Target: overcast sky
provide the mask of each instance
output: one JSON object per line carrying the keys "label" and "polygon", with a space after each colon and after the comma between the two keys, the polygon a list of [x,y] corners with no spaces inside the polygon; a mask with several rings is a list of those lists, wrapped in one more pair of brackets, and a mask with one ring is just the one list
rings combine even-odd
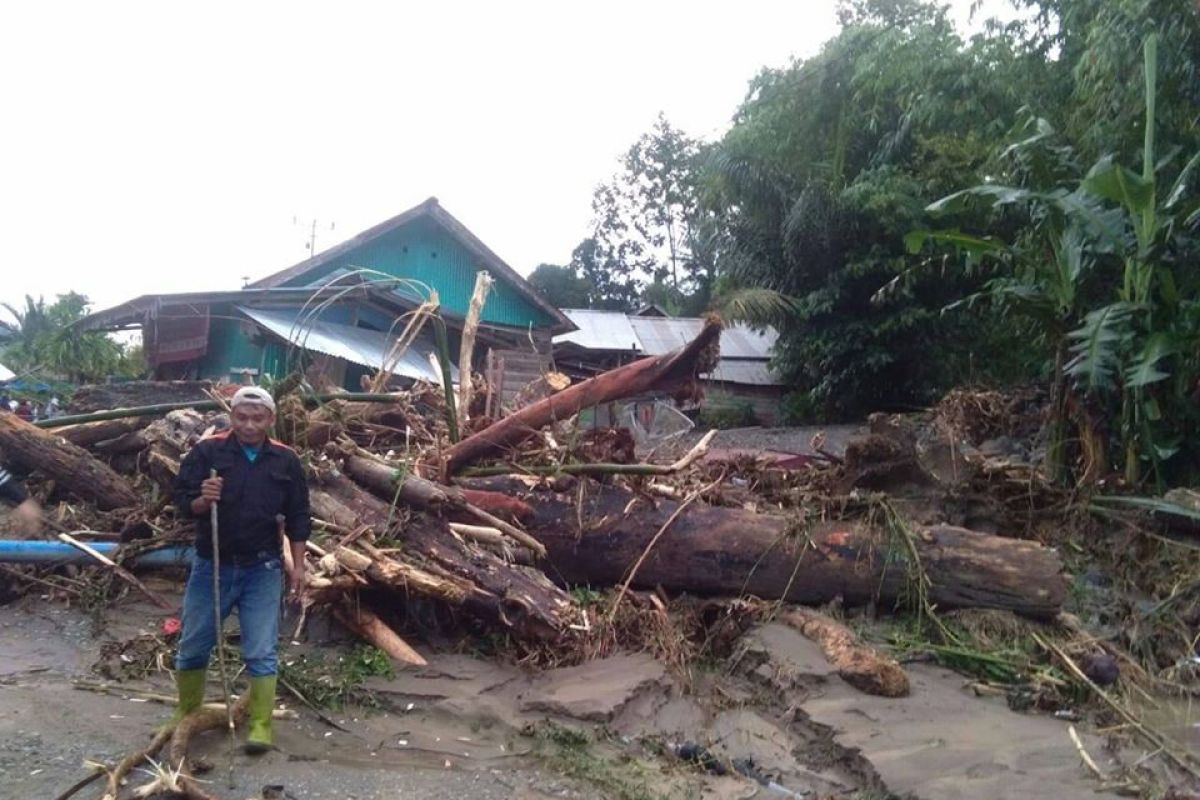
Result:
{"label": "overcast sky", "polygon": [[[564,263],[589,226],[591,189],[616,171],[618,157],[662,110],[675,125],[698,137],[720,135],[757,70],[811,55],[836,32],[834,0],[720,3],[672,2],[399,2],[86,2],[9,2],[0,9],[0,225],[3,259],[0,302],[76,289],[104,307],[144,293],[234,288],[305,258],[310,221],[317,219],[317,250],[326,248],[433,195],[522,274],[542,262]],[[965,23],[970,0],[955,0],[954,15]]]}

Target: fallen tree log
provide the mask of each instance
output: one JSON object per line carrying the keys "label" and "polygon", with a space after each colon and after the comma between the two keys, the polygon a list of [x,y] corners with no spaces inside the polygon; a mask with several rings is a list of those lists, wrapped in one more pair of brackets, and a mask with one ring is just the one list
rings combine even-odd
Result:
{"label": "fallen tree log", "polygon": [[146,418],[127,418],[64,426],[55,430],[55,435],[59,436],[71,443],[84,448],[89,448],[101,442],[113,440],[131,433],[145,426],[150,420]]}
{"label": "fallen tree log", "polygon": [[699,392],[695,376],[712,369],[719,355],[719,340],[722,324],[718,317],[712,316],[707,319],[699,335],[682,349],[665,355],[646,358],[601,374],[527,406],[453,445],[446,453],[443,471],[444,476],[453,476],[468,465],[517,445],[542,428],[555,422],[569,419],[585,408],[649,392],[664,392],[679,398],[695,398]]}
{"label": "fallen tree log", "polygon": [[0,414],[0,449],[11,463],[23,469],[36,470],[77,496],[105,511],[138,505],[140,497],[129,482],[115,471],[79,446],[64,441],[56,435],[40,429],[13,414]]}
{"label": "fallen tree log", "polygon": [[[917,598],[919,569],[928,578],[927,601],[941,609],[976,607],[1004,609],[1037,619],[1052,619],[1061,609],[1067,587],[1058,553],[1037,543],[988,535],[950,526],[936,526],[915,531],[910,546],[894,532],[858,522],[824,522],[803,530],[785,517],[694,503],[665,531],[636,574],[633,586],[703,594],[749,595],[815,606],[840,597],[847,605],[862,605],[874,601],[891,607]],[[619,583],[680,504],[670,500],[634,502],[631,492],[611,486],[592,486],[583,508],[577,510],[573,497],[525,490],[525,485],[516,479],[473,481],[473,486],[507,490],[525,499],[535,511],[524,527],[548,548],[547,573],[570,584],[610,585]]]}

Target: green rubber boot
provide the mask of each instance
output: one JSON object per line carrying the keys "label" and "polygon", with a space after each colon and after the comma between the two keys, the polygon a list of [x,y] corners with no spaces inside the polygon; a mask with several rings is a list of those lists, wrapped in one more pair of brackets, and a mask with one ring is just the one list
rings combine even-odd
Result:
{"label": "green rubber boot", "polygon": [[197,709],[203,704],[206,684],[206,669],[196,669],[194,670],[176,670],[175,675],[178,699],[176,708],[172,718],[172,722],[178,723],[188,714]]}
{"label": "green rubber boot", "polygon": [[272,718],[275,702],[277,675],[250,678],[249,705],[248,711],[249,717],[248,732],[244,750],[247,754],[256,755],[264,753],[271,749],[273,741]]}

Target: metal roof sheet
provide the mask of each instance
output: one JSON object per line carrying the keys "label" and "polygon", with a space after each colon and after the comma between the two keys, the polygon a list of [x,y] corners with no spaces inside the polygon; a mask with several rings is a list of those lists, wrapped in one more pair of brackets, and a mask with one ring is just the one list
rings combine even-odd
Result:
{"label": "metal roof sheet", "polygon": [[[704,323],[700,318],[688,318],[628,317],[628,321],[637,334],[643,349],[647,354],[656,355],[664,354],[682,347],[699,335]],[[772,329],[758,332],[743,324],[737,323],[722,330],[720,341],[722,357],[746,359],[769,359],[771,350],[777,338],[777,332]]]}
{"label": "metal roof sheet", "polygon": [[737,323],[723,329],[720,341],[721,353],[723,357],[743,359],[747,358],[762,359],[769,359],[778,337],[778,332],[773,328],[768,327],[760,331],[741,323]]}
{"label": "metal roof sheet", "polygon": [[579,329],[575,331],[558,335],[553,338],[554,343],[572,343],[587,349],[607,350],[640,351],[642,346],[629,318],[622,312],[603,311],[584,309],[560,309]]}
{"label": "metal roof sheet", "polygon": [[[377,369],[382,366],[397,337],[383,332],[318,320],[298,323],[295,312],[276,309],[261,309],[238,306],[238,310],[276,335],[303,348]],[[440,384],[441,376],[430,361],[436,347],[431,339],[421,334],[402,355],[392,370],[393,374]],[[458,380],[457,369],[451,364],[452,378]]]}
{"label": "metal roof sheet", "polygon": [[771,386],[782,385],[782,382],[772,375],[768,368],[768,362],[764,360],[740,360],[721,358],[715,370],[704,376],[710,380],[749,385]]}
{"label": "metal roof sheet", "polygon": [[[681,348],[698,336],[705,321],[699,318],[644,317],[628,315],[623,312],[580,309],[563,309],[563,313],[579,327],[578,331],[554,336],[555,345],[569,343],[589,350],[636,350],[648,355],[662,355]],[[717,369],[707,377],[714,380],[753,385],[780,385],[780,381],[771,375],[767,365],[778,334],[773,328],[757,331],[744,324],[736,323],[722,330],[720,341],[721,358]]]}

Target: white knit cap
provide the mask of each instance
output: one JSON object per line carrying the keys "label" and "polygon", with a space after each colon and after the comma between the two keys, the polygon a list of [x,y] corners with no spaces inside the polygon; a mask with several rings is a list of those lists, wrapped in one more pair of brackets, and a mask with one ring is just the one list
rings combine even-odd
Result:
{"label": "white knit cap", "polygon": [[274,400],[269,392],[257,386],[243,386],[234,394],[229,407],[234,409],[241,405],[256,405],[265,407],[271,411],[275,412],[275,404]]}

